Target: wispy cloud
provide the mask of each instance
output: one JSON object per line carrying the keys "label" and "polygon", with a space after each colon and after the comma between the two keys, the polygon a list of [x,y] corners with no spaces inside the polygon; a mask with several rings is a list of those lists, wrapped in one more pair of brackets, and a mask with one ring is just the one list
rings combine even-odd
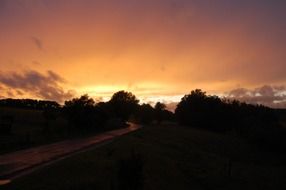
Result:
{"label": "wispy cloud", "polygon": [[31,39],[32,41],[39,50],[43,50],[43,44],[42,40],[36,37],[32,36]]}

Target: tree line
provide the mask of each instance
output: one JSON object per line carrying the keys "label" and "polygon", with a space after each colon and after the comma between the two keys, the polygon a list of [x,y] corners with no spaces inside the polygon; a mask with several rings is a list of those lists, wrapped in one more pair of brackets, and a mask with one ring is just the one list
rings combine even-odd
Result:
{"label": "tree line", "polygon": [[166,109],[166,107],[163,103],[157,102],[153,108],[150,104],[144,104],[140,105],[138,100],[135,95],[130,92],[123,91],[119,91],[114,94],[108,102],[101,102],[97,103],[91,98],[87,95],[82,96],[65,102],[62,111],[63,115],[67,118],[71,125],[77,128],[97,128],[101,126],[105,126],[113,128],[117,126],[123,125],[129,120],[140,123],[145,124],[149,124],[153,122],[159,123],[164,120],[174,120],[174,114]]}
{"label": "tree line", "polygon": [[236,100],[222,99],[217,96],[208,96],[203,90],[198,89],[193,91],[189,94],[184,96],[179,103],[176,108],[175,113],[177,119],[180,123],[185,125],[189,125],[215,131],[224,132],[235,130],[240,133],[244,133],[246,129],[247,130],[252,126],[258,126],[264,128],[270,127],[274,127],[279,125],[279,119],[274,109],[261,105],[254,105],[241,102]]}
{"label": "tree line", "polygon": [[70,129],[77,130],[98,130],[115,128],[124,126],[128,120],[144,124],[159,123],[163,121],[175,121],[185,126],[195,127],[221,133],[230,133],[250,140],[260,144],[274,145],[278,147],[284,143],[286,146],[285,134],[285,130],[281,125],[280,119],[276,110],[262,105],[254,105],[232,100],[221,98],[217,96],[205,95],[207,93],[197,88],[189,94],[185,95],[178,104],[174,113],[167,110],[165,104],[158,102],[153,107],[149,104],[139,104],[139,100],[131,92],[121,91],[115,93],[108,102],[95,102],[92,98],[87,95],[65,101],[63,106],[53,101],[44,101],[27,99],[19,100],[8,99],[0,100],[0,106],[16,107],[43,110],[43,115],[46,119],[48,123],[61,115],[67,119]]}
{"label": "tree line", "polygon": [[60,104],[55,101],[42,100],[26,99],[13,99],[10,98],[6,99],[0,99],[0,106],[3,107],[12,107],[16,108],[33,109],[38,110],[53,109],[51,108],[56,109],[60,108]]}
{"label": "tree line", "polygon": [[244,138],[253,143],[269,150],[282,151],[286,148],[286,127],[281,124],[281,120],[279,116],[283,112],[261,105],[254,105],[241,102],[235,100],[223,99],[216,96],[206,95],[206,92],[199,89],[195,89],[189,94],[184,96],[179,103],[175,111],[176,120],[181,124],[187,126],[196,127],[202,129],[210,130],[215,132],[232,134]]}

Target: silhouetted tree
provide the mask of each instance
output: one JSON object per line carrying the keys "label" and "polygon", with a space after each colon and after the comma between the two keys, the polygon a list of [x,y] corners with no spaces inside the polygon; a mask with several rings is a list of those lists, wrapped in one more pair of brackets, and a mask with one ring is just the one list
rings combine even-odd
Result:
{"label": "silhouetted tree", "polygon": [[70,124],[78,128],[87,128],[91,127],[94,123],[93,116],[94,118],[94,108],[95,104],[94,100],[87,95],[84,95],[79,98],[75,98],[69,101],[65,101],[65,104],[63,108],[63,112]]}
{"label": "silhouetted tree", "polygon": [[160,123],[163,121],[175,121],[174,115],[175,114],[167,110],[166,109],[166,105],[162,103],[159,102],[155,104],[154,108],[149,104],[143,104],[139,106],[135,115],[136,121],[141,123],[144,124],[149,124],[153,122],[154,121],[158,121],[156,122]]}
{"label": "silhouetted tree", "polygon": [[164,118],[164,112],[166,108],[166,105],[160,102],[157,102],[155,105],[154,110],[155,108],[155,117],[158,123],[160,124]]}
{"label": "silhouetted tree", "polygon": [[203,121],[205,120],[206,115],[205,115],[208,110],[205,110],[206,100],[207,98],[206,93],[199,89],[195,89],[197,90],[191,91],[191,94],[187,95],[186,95],[182,98],[175,111],[176,116],[178,120],[181,124],[188,125],[198,125]]}
{"label": "silhouetted tree", "polygon": [[176,122],[175,121],[175,117],[174,113],[170,111],[165,109],[165,110],[162,111],[162,121]]}
{"label": "silhouetted tree", "polygon": [[136,98],[137,97],[130,92],[120,91],[114,94],[111,99],[108,103],[110,104],[111,108],[114,113],[115,116],[120,118],[124,121],[127,121],[132,113],[133,114],[134,114],[138,106],[139,100]]}
{"label": "silhouetted tree", "polygon": [[155,118],[155,111],[153,107],[149,104],[143,104],[139,106],[138,105],[137,113],[136,111],[136,116],[135,116],[138,122],[142,123],[143,124],[148,124],[152,123],[152,122]]}
{"label": "silhouetted tree", "polygon": [[162,111],[166,109],[166,105],[164,103],[158,102],[156,103],[154,108],[156,109],[154,110]]}
{"label": "silhouetted tree", "polygon": [[208,129],[221,132],[224,132],[232,130],[236,131],[237,134],[243,135],[248,135],[251,128],[253,127],[263,129],[261,128],[273,127],[277,126],[277,118],[273,110],[264,106],[258,105],[252,105],[235,101],[227,100],[223,99],[223,100],[216,96],[207,96],[206,93],[198,89],[191,92],[191,94],[186,95],[182,98],[175,111],[176,117],[181,124]]}
{"label": "silhouetted tree", "polygon": [[112,117],[113,115],[112,110],[110,104],[109,104],[105,102],[100,102],[96,104],[94,108],[95,116],[94,114],[94,119],[97,124],[101,125],[105,125],[106,121]]}

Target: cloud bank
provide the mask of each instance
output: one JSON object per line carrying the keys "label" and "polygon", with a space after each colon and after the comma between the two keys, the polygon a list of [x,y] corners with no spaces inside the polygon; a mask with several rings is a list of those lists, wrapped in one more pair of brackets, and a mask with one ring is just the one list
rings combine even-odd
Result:
{"label": "cloud bank", "polygon": [[28,94],[33,97],[42,99],[53,100],[60,102],[62,102],[67,99],[70,99],[73,95],[73,91],[65,91],[61,85],[66,82],[63,78],[54,72],[49,70],[44,74],[33,70],[29,70],[21,73],[12,72],[6,73],[0,72],[0,81],[1,89],[0,87],[1,97],[6,97],[1,94],[6,94],[7,97],[14,97],[14,96],[18,97],[23,95]]}
{"label": "cloud bank", "polygon": [[241,88],[235,89],[227,93],[226,99],[227,98],[236,99],[243,102],[254,104],[262,104],[270,107],[277,108],[285,108],[286,106],[286,86],[277,86],[265,85],[258,88],[252,89]]}
{"label": "cloud bank", "polygon": [[[286,56],[285,52],[286,46],[286,1],[278,0],[272,1],[264,0],[140,0],[13,0],[0,0],[0,68],[3,72],[12,70],[18,73],[27,68],[32,68],[42,73],[53,69],[75,86],[71,87],[82,93],[88,93],[92,96],[110,97],[115,91],[126,88],[142,98],[156,96],[165,97],[171,94],[178,95],[187,94],[191,89],[200,88],[210,92],[220,94],[230,91],[238,86],[247,87],[259,86],[263,84],[286,84]],[[267,103],[271,106],[275,100],[275,106],[282,100],[270,99]],[[254,96],[253,101],[266,102],[260,97]],[[17,92],[12,89],[8,94],[17,96]],[[58,85],[64,87],[62,83],[58,81]]]}

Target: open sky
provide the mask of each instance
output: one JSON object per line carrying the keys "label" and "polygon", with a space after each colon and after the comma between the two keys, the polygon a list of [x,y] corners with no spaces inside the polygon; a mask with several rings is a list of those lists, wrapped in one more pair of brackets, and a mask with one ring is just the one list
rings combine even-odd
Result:
{"label": "open sky", "polygon": [[286,107],[286,0],[280,0],[99,0],[0,0],[0,97],[49,99],[61,102],[66,99],[86,93],[93,97],[107,99],[115,92],[119,90],[127,90],[132,92],[144,102],[155,101],[176,102],[185,94],[196,88],[200,88],[211,94],[221,95],[239,99],[254,103],[261,103],[275,107]]}

